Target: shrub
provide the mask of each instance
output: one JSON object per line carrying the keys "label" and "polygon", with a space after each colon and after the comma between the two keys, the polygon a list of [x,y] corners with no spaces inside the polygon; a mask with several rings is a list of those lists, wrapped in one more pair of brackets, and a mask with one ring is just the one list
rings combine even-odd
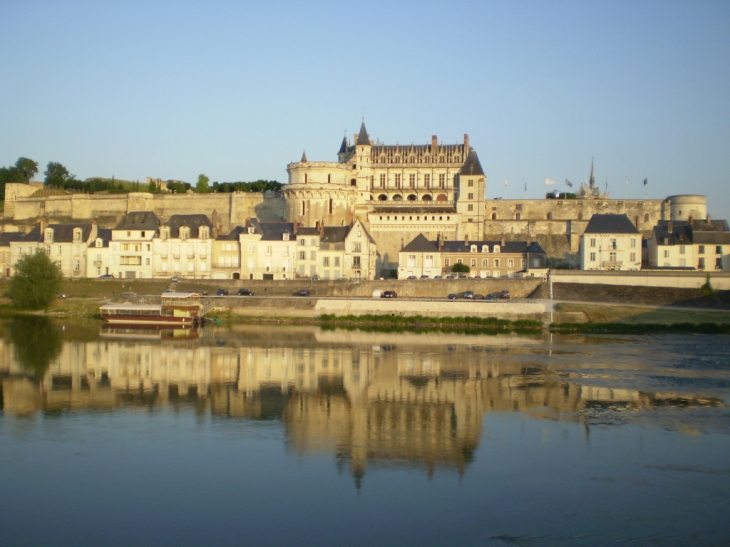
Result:
{"label": "shrub", "polygon": [[36,310],[46,308],[51,302],[62,285],[62,276],[59,270],[44,251],[40,250],[33,254],[23,256],[17,263],[15,267],[15,273],[12,277],[9,284],[9,293],[15,307],[22,309]]}

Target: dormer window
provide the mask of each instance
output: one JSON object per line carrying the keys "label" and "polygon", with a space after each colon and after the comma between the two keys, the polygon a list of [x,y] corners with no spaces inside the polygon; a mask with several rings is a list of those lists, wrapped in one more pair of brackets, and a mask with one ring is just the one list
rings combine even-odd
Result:
{"label": "dormer window", "polygon": [[47,244],[53,242],[53,229],[45,229],[44,240]]}
{"label": "dormer window", "polygon": [[102,247],[103,243],[103,242],[101,238],[97,238],[95,242],[95,246],[98,248]]}
{"label": "dormer window", "polygon": [[493,252],[495,253],[499,253],[500,251],[500,246],[498,245],[494,245]]}
{"label": "dormer window", "polygon": [[164,227],[161,230],[161,237],[163,240],[167,240],[168,239],[170,234],[169,229],[170,228]]}
{"label": "dormer window", "polygon": [[477,252],[477,245],[471,245],[470,248],[470,252],[475,252],[473,253]]}
{"label": "dormer window", "polygon": [[253,234],[254,232],[254,228],[253,226],[249,226],[248,229],[248,234]]}
{"label": "dormer window", "polygon": [[482,251],[483,253],[487,253],[489,252],[489,248],[488,245],[483,245],[482,247]]}
{"label": "dormer window", "polygon": [[74,242],[77,242],[81,240],[81,230],[77,228],[75,228],[73,234],[73,238]]}
{"label": "dormer window", "polygon": [[288,232],[284,232],[283,235],[283,240],[288,242],[290,234]]}
{"label": "dormer window", "polygon": [[180,239],[183,240],[187,240],[189,236],[189,228],[187,227],[181,227],[180,230]]}
{"label": "dormer window", "polygon": [[200,239],[203,240],[207,240],[208,238],[208,228],[206,227],[201,227],[200,230]]}

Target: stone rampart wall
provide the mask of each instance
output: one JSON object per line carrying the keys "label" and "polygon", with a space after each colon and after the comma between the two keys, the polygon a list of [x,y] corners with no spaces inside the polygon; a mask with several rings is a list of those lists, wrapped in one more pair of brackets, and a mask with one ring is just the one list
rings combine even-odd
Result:
{"label": "stone rampart wall", "polygon": [[[591,284],[653,287],[667,287],[697,289],[706,282],[706,272],[661,272],[644,270],[640,271],[606,272],[571,270],[553,270],[551,274],[553,283]],[[710,272],[712,287],[717,290],[730,290],[730,272]]]}

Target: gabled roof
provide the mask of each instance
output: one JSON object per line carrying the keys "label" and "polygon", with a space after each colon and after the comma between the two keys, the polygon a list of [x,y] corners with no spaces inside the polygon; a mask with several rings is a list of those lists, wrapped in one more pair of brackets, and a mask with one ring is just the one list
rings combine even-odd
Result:
{"label": "gabled roof", "polygon": [[[102,247],[108,247],[111,239],[112,238],[111,233],[111,229],[99,228],[98,227],[96,239],[102,239]],[[95,246],[95,242],[91,242],[91,246],[93,247]]]}
{"label": "gabled roof", "polygon": [[594,214],[591,218],[584,232],[587,234],[593,233],[598,234],[640,234],[639,230],[636,228],[626,214]]}
{"label": "gabled roof", "polygon": [[170,228],[170,238],[179,238],[179,232],[181,227],[186,227],[190,228],[190,237],[194,239],[199,237],[199,227],[205,227],[212,228],[212,224],[205,214],[173,214],[164,225]]}
{"label": "gabled roof", "polygon": [[356,145],[369,145],[372,143],[370,143],[367,131],[365,127],[364,120],[361,125],[360,131],[356,142]]}
{"label": "gabled roof", "polygon": [[472,149],[471,149],[467,158],[461,169],[460,174],[465,175],[479,175],[484,176],[485,174],[480,163],[476,152]]}
{"label": "gabled roof", "polygon": [[128,212],[113,230],[156,230],[159,228],[160,222],[159,218],[152,212],[148,211]]}
{"label": "gabled roof", "polygon": [[691,226],[693,234],[693,240],[695,243],[713,245],[730,244],[730,230],[727,221],[723,220],[694,220]]}
{"label": "gabled roof", "polygon": [[53,239],[54,243],[69,243],[73,242],[73,234],[75,229],[81,229],[81,241],[87,241],[89,237],[93,227],[91,223],[86,223],[82,224],[49,224],[47,227],[53,229]]}
{"label": "gabled roof", "polygon": [[400,252],[437,252],[438,248],[436,243],[427,240],[427,238],[423,234],[419,234],[410,242],[403,247]]}

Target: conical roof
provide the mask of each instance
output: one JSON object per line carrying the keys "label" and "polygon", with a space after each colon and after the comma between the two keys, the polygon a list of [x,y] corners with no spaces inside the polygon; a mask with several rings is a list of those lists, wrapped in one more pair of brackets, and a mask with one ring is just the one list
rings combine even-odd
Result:
{"label": "conical roof", "polygon": [[361,124],[360,132],[359,133],[356,144],[359,145],[369,145],[371,144],[369,140],[368,134],[365,126],[364,121]]}
{"label": "conical roof", "polygon": [[461,174],[466,175],[485,175],[479,160],[476,152],[472,149],[470,151],[466,161],[463,165],[461,169]]}

